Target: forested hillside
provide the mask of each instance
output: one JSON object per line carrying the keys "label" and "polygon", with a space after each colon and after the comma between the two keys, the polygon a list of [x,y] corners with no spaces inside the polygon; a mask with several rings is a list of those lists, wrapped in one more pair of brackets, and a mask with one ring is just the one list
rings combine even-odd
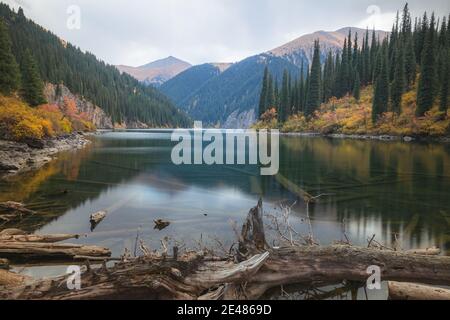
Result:
{"label": "forested hillside", "polygon": [[[280,91],[275,89],[268,70],[265,74],[260,99],[259,114],[263,121],[273,123],[274,117],[281,128],[286,121],[290,122],[288,127],[297,130],[314,130],[315,126],[306,124],[322,121],[320,127],[329,133],[340,133],[346,129],[339,125],[345,114],[352,118],[356,113],[350,114],[347,109],[361,109],[370,116],[361,116],[358,122],[361,128],[354,127],[353,133],[374,132],[389,120],[392,127],[391,133],[398,133],[395,127],[410,127],[410,122],[416,123],[416,130],[404,130],[410,134],[428,134],[420,122],[426,119],[430,127],[439,122],[441,127],[428,130],[434,134],[448,134],[450,129],[447,111],[449,107],[450,47],[450,25],[446,17],[438,19],[435,15],[424,14],[422,18],[412,20],[407,4],[402,13],[398,15],[389,37],[381,41],[375,36],[370,37],[369,31],[362,35],[349,32],[341,54],[330,51],[323,64],[321,60],[320,43],[316,41],[312,64],[307,77],[295,78],[286,71]],[[361,93],[364,88],[371,89],[365,91],[364,103],[361,102]],[[351,95],[355,99],[336,100]],[[304,123],[296,125],[291,122],[296,120]],[[358,44],[363,36],[362,47]],[[265,127],[263,122],[257,127]],[[382,133],[390,133],[384,128]],[[370,92],[370,101],[366,98]],[[368,102],[371,108],[367,111]]]}
{"label": "forested hillside", "polygon": [[181,106],[185,104],[189,99],[192,96],[210,80],[222,73],[220,69],[212,64],[204,64],[192,67],[163,84],[160,88],[162,92],[172,99],[175,104]]}
{"label": "forested hillside", "polygon": [[254,110],[258,103],[261,81],[265,66],[267,65],[272,73],[274,78],[280,80],[285,69],[289,70],[293,75],[298,76],[300,72],[299,68],[293,64],[283,59],[266,54],[263,54],[248,58],[238,63],[234,64],[218,76],[211,79],[199,90],[180,105],[192,118],[214,125],[226,122],[229,116],[234,113],[243,113]]}
{"label": "forested hillside", "polygon": [[21,65],[25,64],[27,57],[26,51],[31,49],[40,76],[44,81],[56,84],[63,83],[73,92],[82,96],[99,106],[112,118],[115,123],[132,122],[142,122],[154,127],[165,126],[189,126],[189,121],[183,113],[179,112],[165,96],[153,88],[142,85],[137,80],[126,74],[121,74],[115,67],[98,60],[93,54],[83,52],[78,48],[62,40],[25,17],[21,9],[17,14],[4,4],[0,3],[0,17],[8,29],[12,43],[12,50],[17,62]]}

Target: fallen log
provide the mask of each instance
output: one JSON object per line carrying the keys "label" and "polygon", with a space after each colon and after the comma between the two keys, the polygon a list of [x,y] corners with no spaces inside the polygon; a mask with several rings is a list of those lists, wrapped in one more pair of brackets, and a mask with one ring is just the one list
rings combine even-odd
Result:
{"label": "fallen log", "polygon": [[31,234],[33,235],[0,235],[0,242],[24,242],[47,243],[54,243],[63,241],[71,239],[78,239],[80,235],[70,234],[65,234],[43,235],[37,235]]}
{"label": "fallen log", "polygon": [[105,211],[101,211],[94,213],[90,216],[91,230],[92,231],[94,231],[97,226],[106,218],[107,212]]}
{"label": "fallen log", "polygon": [[0,257],[6,258],[13,262],[29,262],[62,261],[73,260],[78,256],[98,258],[100,257],[105,259],[111,256],[110,250],[105,248],[94,246],[90,246],[70,244],[59,244],[19,242],[0,242]]}
{"label": "fallen log", "polygon": [[426,256],[435,255],[439,255],[441,254],[441,250],[439,248],[433,247],[434,248],[420,249],[414,249],[405,251],[406,253],[420,255],[428,255]]}
{"label": "fallen log", "polygon": [[16,202],[10,201],[6,202],[0,203],[0,212],[9,213],[14,213],[29,214],[33,214],[36,212],[35,211],[27,209],[24,204]]}
{"label": "fallen log", "polygon": [[24,283],[30,279],[25,276],[14,273],[4,270],[0,270],[0,287],[11,288],[19,286],[24,284]]}
{"label": "fallen log", "polygon": [[9,236],[20,235],[24,235],[28,234],[26,232],[19,229],[15,229],[11,228],[9,229],[5,229],[0,232],[0,236]]}
{"label": "fallen log", "polygon": [[392,300],[450,300],[450,290],[446,289],[428,286],[412,283],[407,283],[393,282],[388,282],[389,294],[389,299]]}
{"label": "fallen log", "polygon": [[417,255],[396,251],[354,247],[349,245],[339,245],[327,247],[313,246],[296,246],[281,248],[270,248],[264,240],[262,218],[263,211],[261,201],[250,213],[241,233],[239,249],[235,256],[220,259],[201,252],[178,254],[176,259],[160,254],[156,254],[147,248],[143,247],[144,256],[137,258],[128,257],[110,268],[104,267],[96,270],[89,268],[82,276],[81,282],[84,286],[77,292],[58,285],[68,277],[49,280],[38,281],[29,286],[21,286],[0,292],[0,299],[185,299],[257,299],[262,297],[269,289],[296,284],[307,287],[340,284],[345,280],[365,283],[369,276],[367,270],[369,266],[376,265],[381,268],[381,281],[415,282],[440,285],[450,285],[450,257]]}

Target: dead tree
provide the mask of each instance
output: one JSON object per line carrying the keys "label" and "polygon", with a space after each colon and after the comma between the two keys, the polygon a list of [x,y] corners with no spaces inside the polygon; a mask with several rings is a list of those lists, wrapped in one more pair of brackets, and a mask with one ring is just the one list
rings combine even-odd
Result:
{"label": "dead tree", "polygon": [[320,286],[340,283],[344,280],[359,282],[365,282],[369,276],[366,271],[369,266],[376,265],[380,267],[383,281],[415,282],[440,285],[450,285],[450,257],[421,255],[375,248],[363,248],[346,245],[338,245],[326,247],[316,246],[293,246],[273,248],[267,245],[262,221],[263,213],[262,202],[256,207],[251,210],[241,232],[237,251],[234,258],[219,258],[203,252],[188,252],[181,254],[177,251],[177,258],[149,250],[141,242],[141,248],[145,255],[137,258],[124,257],[122,261],[109,268],[94,269],[88,266],[81,279],[82,286],[81,290],[69,290],[65,284],[67,277],[61,277],[56,279],[39,281],[20,286],[10,286],[0,291],[0,299],[259,299],[271,288],[296,284],[308,286]]}

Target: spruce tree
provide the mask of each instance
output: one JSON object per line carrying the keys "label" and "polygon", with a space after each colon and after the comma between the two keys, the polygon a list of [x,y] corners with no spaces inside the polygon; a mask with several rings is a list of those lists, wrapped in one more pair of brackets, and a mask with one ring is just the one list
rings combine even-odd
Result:
{"label": "spruce tree", "polygon": [[315,41],[314,50],[313,60],[311,68],[309,84],[307,101],[306,108],[306,115],[311,115],[319,108],[321,100],[321,94],[320,90],[321,86],[321,71],[320,50],[320,46],[319,41]]}
{"label": "spruce tree", "polygon": [[416,116],[423,116],[432,107],[434,100],[435,66],[434,40],[435,36],[434,23],[434,16],[433,14],[429,28],[427,29],[422,55],[419,84],[418,86],[417,103]]}
{"label": "spruce tree", "polygon": [[389,102],[389,81],[388,58],[388,45],[386,40],[383,44],[379,51],[379,57],[381,64],[381,69],[376,82],[375,86],[373,102],[372,115],[372,120],[374,124],[377,121],[380,115],[387,111]]}
{"label": "spruce tree", "polygon": [[272,108],[274,105],[274,95],[273,78],[272,76],[269,72],[268,84],[267,91],[267,100],[266,111],[268,108]]}
{"label": "spruce tree", "polygon": [[19,86],[20,74],[19,69],[14,56],[11,49],[11,42],[8,30],[0,17],[0,93],[5,95],[9,95],[16,91]]}
{"label": "spruce tree", "polygon": [[259,117],[260,117],[266,112],[268,99],[268,87],[269,75],[268,68],[266,65],[264,72],[263,80],[262,83],[262,87],[260,96],[259,109]]}
{"label": "spruce tree", "polygon": [[356,72],[355,82],[354,84],[353,91],[353,95],[358,102],[359,102],[360,98],[360,88],[361,82],[359,74],[359,72]]}
{"label": "spruce tree", "polygon": [[449,106],[449,102],[448,97],[449,97],[450,75],[450,51],[448,48],[446,52],[446,57],[444,65],[444,70],[443,74],[442,85],[440,95],[440,111],[445,112],[446,112]]}
{"label": "spruce tree", "polygon": [[43,95],[43,83],[40,77],[39,72],[36,61],[32,55],[30,50],[26,50],[23,59],[21,67],[22,67],[22,83],[21,94],[24,100],[31,106],[37,106],[41,104],[45,103],[45,99]]}
{"label": "spruce tree", "polygon": [[283,74],[283,77],[280,100],[280,104],[278,112],[278,121],[280,122],[284,122],[286,121],[288,116],[289,100],[289,75],[287,70],[285,70]]}
{"label": "spruce tree", "polygon": [[394,80],[392,86],[391,94],[392,104],[392,111],[397,114],[401,114],[401,109],[402,97],[405,90],[405,76],[404,51],[402,42],[399,42],[395,50],[396,60],[396,64],[392,67],[394,67]]}

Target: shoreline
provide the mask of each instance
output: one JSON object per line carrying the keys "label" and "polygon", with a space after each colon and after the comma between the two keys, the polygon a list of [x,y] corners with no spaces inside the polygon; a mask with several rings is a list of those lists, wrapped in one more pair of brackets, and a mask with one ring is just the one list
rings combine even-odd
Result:
{"label": "shoreline", "polygon": [[55,159],[60,152],[72,150],[80,150],[91,144],[90,140],[86,139],[87,134],[74,133],[69,135],[52,139],[39,141],[40,146],[36,147],[26,143],[3,140],[0,140],[0,180],[22,173],[38,169]]}
{"label": "shoreline", "polygon": [[365,134],[361,135],[353,134],[326,134],[310,132],[280,132],[280,136],[305,137],[318,137],[336,139],[362,140],[382,141],[386,142],[393,141],[397,141],[409,143],[410,142],[431,142],[446,143],[450,143],[450,136],[432,137],[422,137],[406,136],[384,135],[373,135]]}

